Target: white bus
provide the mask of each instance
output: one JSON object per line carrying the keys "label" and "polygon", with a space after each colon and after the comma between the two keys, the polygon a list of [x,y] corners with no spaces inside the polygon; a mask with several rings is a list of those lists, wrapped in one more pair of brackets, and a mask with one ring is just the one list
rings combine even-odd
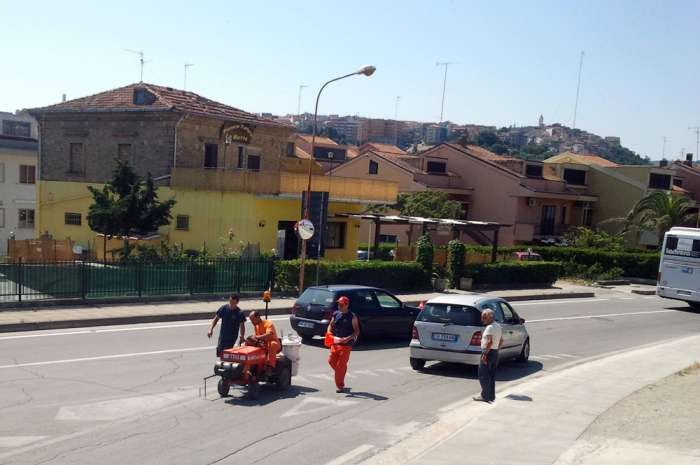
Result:
{"label": "white bus", "polygon": [[673,227],[670,231],[665,234],[657,280],[657,289],[656,294],[661,297],[685,301],[693,307],[700,308],[700,229],[692,228]]}

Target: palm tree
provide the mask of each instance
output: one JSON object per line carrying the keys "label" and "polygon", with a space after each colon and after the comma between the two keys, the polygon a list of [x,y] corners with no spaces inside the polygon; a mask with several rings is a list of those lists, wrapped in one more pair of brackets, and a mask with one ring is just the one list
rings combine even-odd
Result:
{"label": "palm tree", "polygon": [[692,201],[685,197],[676,197],[669,192],[659,191],[653,191],[637,202],[627,216],[623,218],[612,218],[599,223],[616,222],[622,222],[625,227],[617,234],[622,235],[634,232],[638,240],[643,233],[649,231],[657,236],[658,240],[657,246],[661,246],[665,233],[675,226],[694,226],[698,215],[687,213],[688,209],[692,206]]}

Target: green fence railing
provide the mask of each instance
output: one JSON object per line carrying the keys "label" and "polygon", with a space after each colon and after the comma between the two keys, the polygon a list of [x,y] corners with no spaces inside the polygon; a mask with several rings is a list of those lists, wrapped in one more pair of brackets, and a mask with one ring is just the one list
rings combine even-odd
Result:
{"label": "green fence railing", "polygon": [[102,297],[204,294],[263,291],[273,288],[274,266],[272,259],[230,259],[198,261],[194,259],[171,262],[132,261],[126,262],[62,261],[22,262],[0,263],[0,300],[7,301],[77,298],[85,299]]}

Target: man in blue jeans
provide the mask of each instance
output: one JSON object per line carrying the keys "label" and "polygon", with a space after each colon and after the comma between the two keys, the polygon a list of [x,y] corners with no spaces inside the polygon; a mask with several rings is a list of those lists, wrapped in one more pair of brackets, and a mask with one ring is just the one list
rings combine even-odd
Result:
{"label": "man in blue jeans", "polygon": [[212,337],[214,328],[219,320],[222,319],[222,324],[216,351],[217,357],[221,357],[221,352],[226,349],[233,348],[238,339],[241,344],[245,338],[245,327],[246,317],[242,310],[238,307],[239,295],[234,293],[230,295],[229,303],[220,307],[213,320],[210,328],[207,334],[208,339]]}
{"label": "man in blue jeans", "polygon": [[502,333],[502,329],[499,324],[494,321],[494,312],[490,309],[485,309],[481,315],[481,320],[486,326],[482,336],[481,343],[482,354],[478,370],[479,381],[482,389],[480,396],[473,397],[474,401],[491,402],[495,399],[495,377],[498,361],[498,353],[503,343]]}

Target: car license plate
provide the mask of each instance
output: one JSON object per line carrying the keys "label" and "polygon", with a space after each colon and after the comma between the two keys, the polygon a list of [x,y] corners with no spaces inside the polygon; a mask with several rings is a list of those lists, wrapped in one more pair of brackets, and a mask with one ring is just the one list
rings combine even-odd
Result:
{"label": "car license plate", "polygon": [[299,327],[308,328],[314,328],[314,323],[299,321],[298,324]]}
{"label": "car license plate", "polygon": [[456,342],[458,339],[458,335],[452,334],[436,333],[432,333],[432,339],[437,341],[452,342]]}

